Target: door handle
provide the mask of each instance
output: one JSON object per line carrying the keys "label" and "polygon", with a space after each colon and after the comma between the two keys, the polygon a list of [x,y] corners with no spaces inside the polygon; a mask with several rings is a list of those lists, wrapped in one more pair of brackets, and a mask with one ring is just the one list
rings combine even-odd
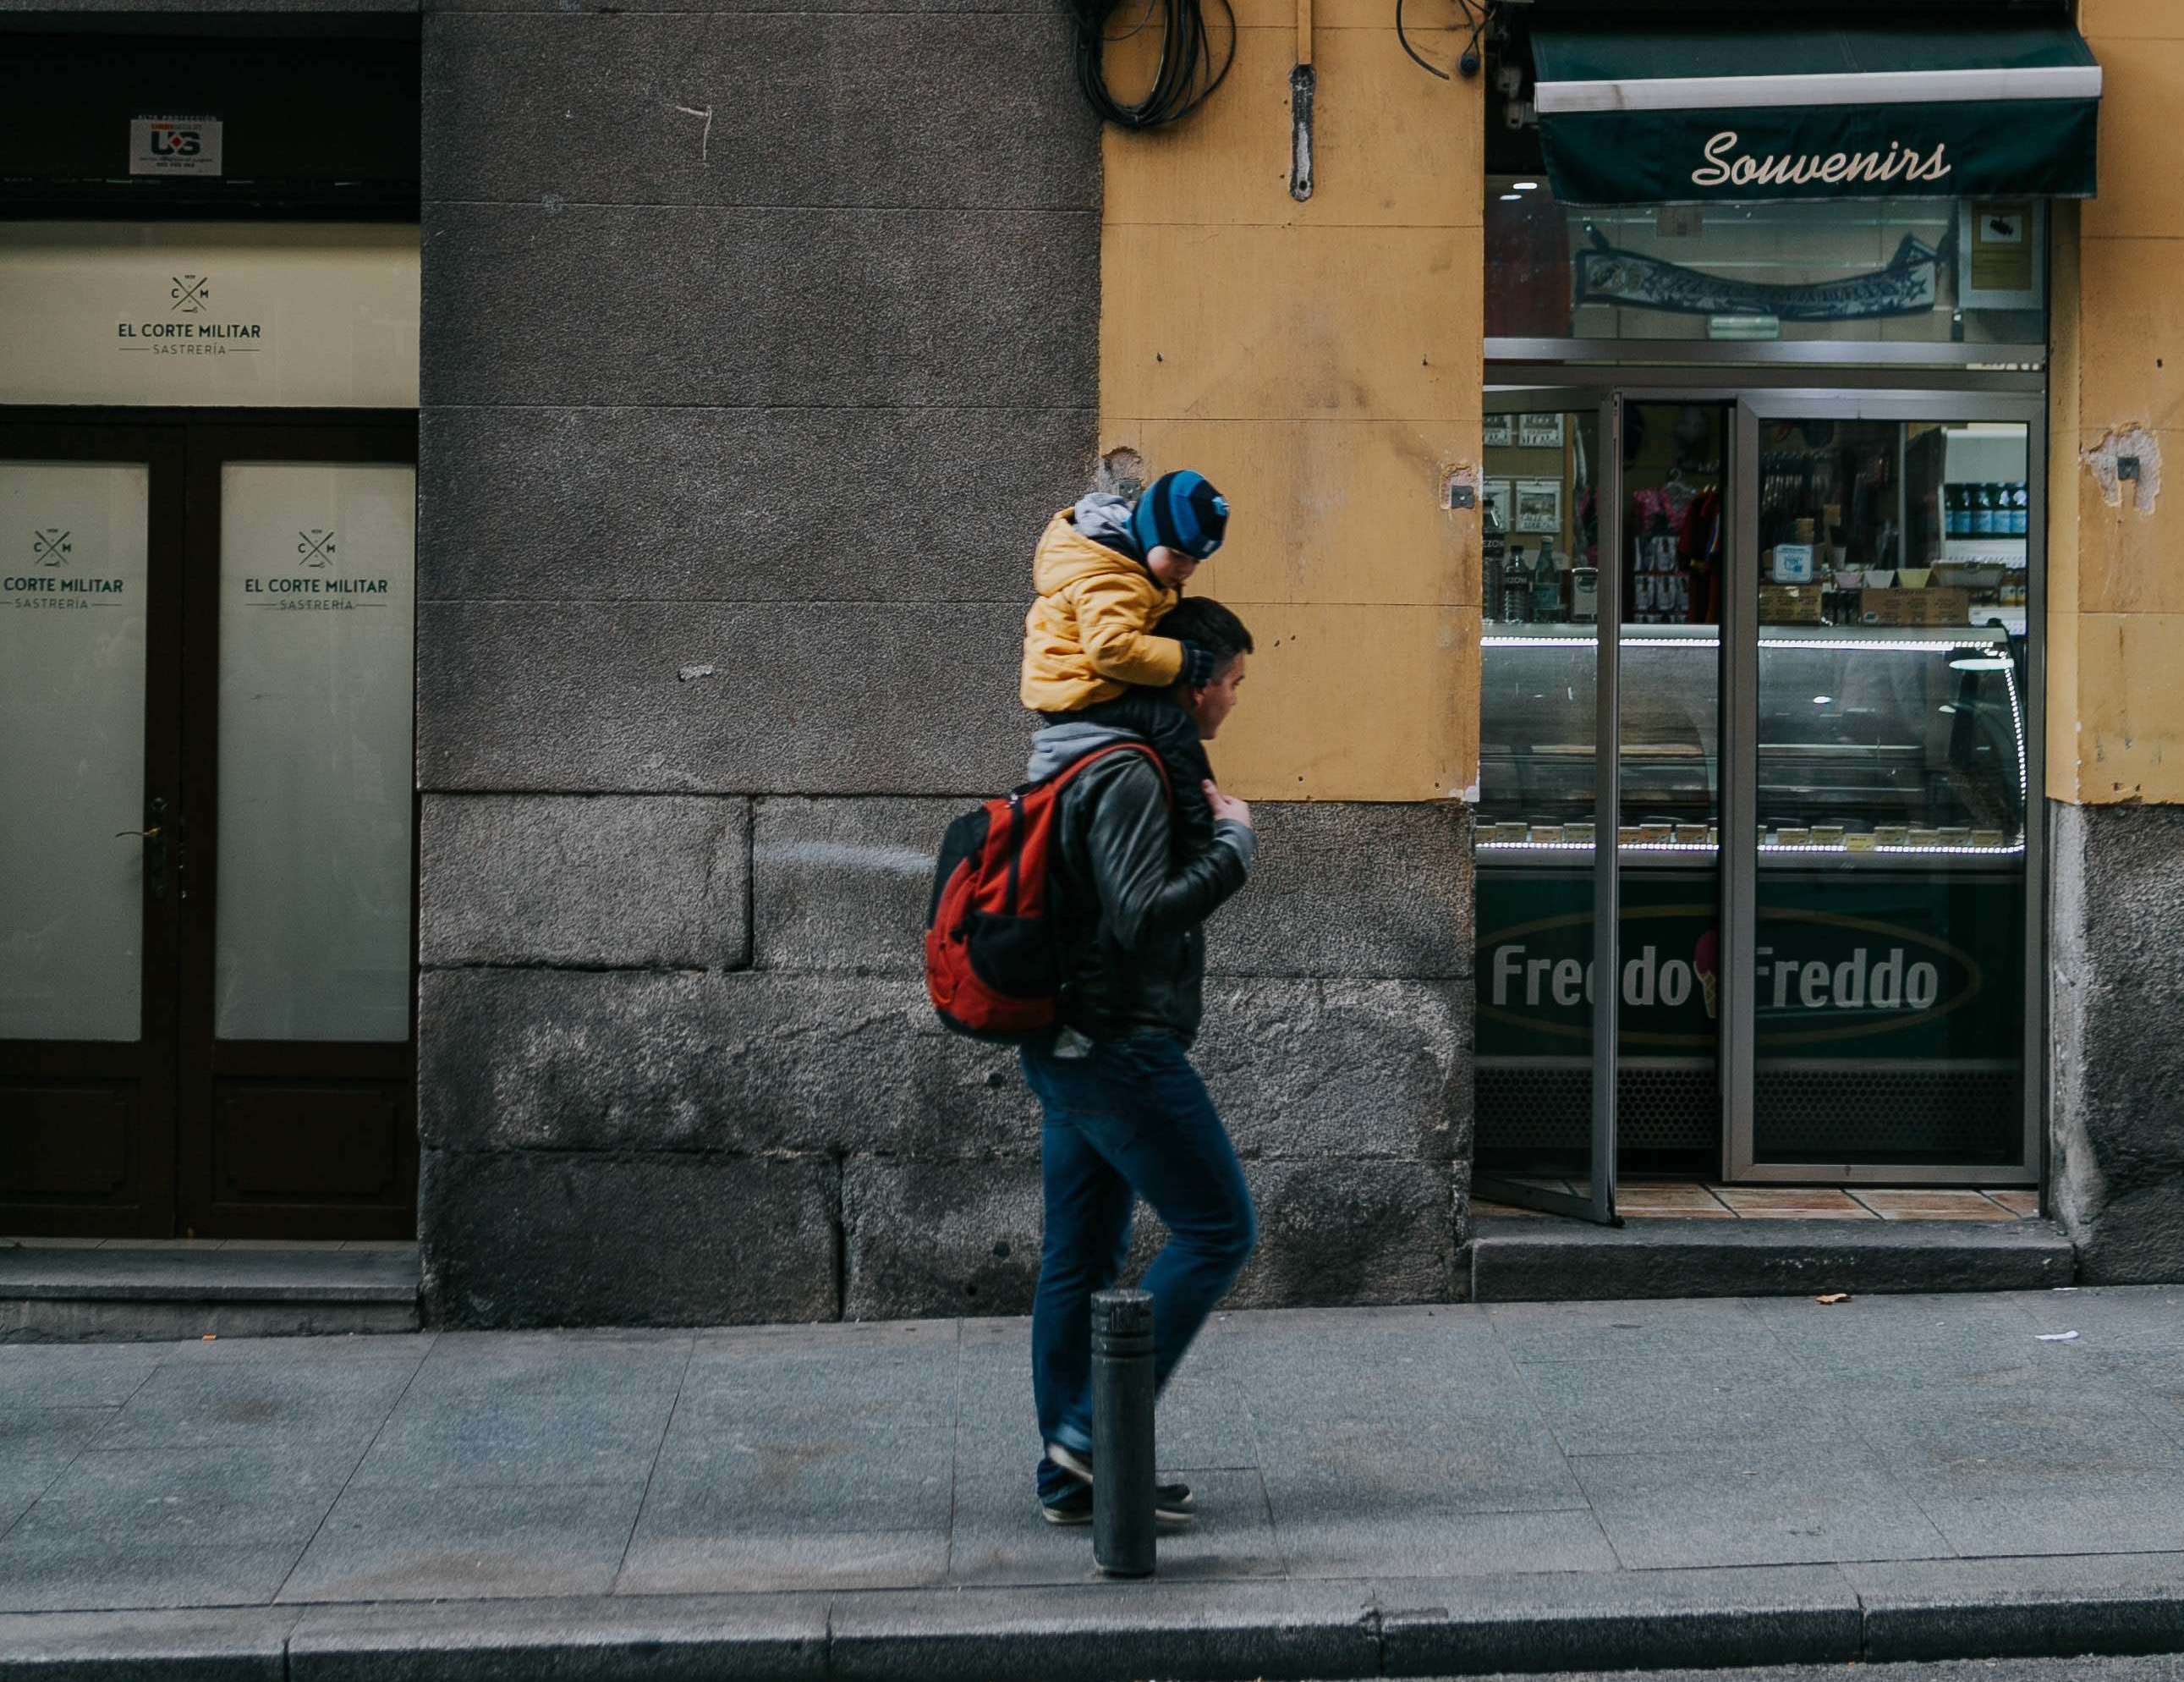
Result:
{"label": "door handle", "polygon": [[164,798],[155,797],[148,804],[148,824],[141,830],[114,832],[116,838],[136,836],[145,841],[144,869],[149,879],[152,894],[155,901],[164,901],[167,892],[167,847],[164,820],[167,805]]}

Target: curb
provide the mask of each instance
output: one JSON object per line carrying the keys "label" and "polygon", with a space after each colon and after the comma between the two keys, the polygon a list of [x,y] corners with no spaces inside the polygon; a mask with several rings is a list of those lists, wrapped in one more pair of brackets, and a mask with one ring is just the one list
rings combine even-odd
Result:
{"label": "curb", "polygon": [[1468,1257],[1473,1300],[1482,1303],[1798,1294],[1838,1289],[1864,1294],[2045,1290],[2072,1282],[2076,1264],[2072,1243],[2051,1221],[2003,1222],[1778,1221],[1735,1222],[1650,1218],[1617,1228],[1491,1215],[1475,1221]]}
{"label": "curb", "polygon": [[966,1682],[1121,1682],[1121,1679],[1338,1678],[2184,1651],[2184,1553],[1369,1581],[1194,1582],[803,1594],[638,1596],[0,1616],[0,1682],[262,1679],[266,1682],[515,1682],[544,1674],[574,1682],[832,1682],[833,1679]]}

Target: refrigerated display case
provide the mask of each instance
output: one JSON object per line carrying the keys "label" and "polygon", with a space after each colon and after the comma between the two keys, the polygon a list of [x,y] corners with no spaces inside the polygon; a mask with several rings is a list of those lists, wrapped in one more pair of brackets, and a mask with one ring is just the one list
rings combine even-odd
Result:
{"label": "refrigerated display case", "polygon": [[[2026,746],[2022,640],[2001,625],[1944,629],[1774,626],[1760,631],[1756,846],[1763,889],[1755,963],[1757,1104],[1765,1155],[1786,1162],[2013,1162],[2021,1147]],[[1502,626],[1484,638],[1477,864],[1479,1156],[1483,1166],[1548,1166],[1585,1139],[1591,1081],[1594,640],[1561,626]],[[1719,1153],[1719,634],[1709,626],[1626,625],[1619,640],[1623,723],[1617,857],[1623,873],[1618,1100],[1624,1157],[1638,1167],[1702,1167]]]}

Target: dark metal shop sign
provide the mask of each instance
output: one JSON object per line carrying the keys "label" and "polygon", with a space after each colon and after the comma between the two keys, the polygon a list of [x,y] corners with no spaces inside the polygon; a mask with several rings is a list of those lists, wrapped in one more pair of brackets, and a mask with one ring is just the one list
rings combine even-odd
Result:
{"label": "dark metal shop sign", "polygon": [[1997,19],[1990,25],[1900,20],[1850,25],[1828,8],[1780,5],[1750,8],[1744,19],[1652,23],[1642,20],[1551,21],[1534,27],[1535,97],[1546,166],[1558,201],[1579,204],[1858,198],[2092,196],[2102,70],[2084,40],[2062,19]]}
{"label": "dark metal shop sign", "polygon": [[1596,204],[1810,199],[2021,196],[2086,197],[2094,192],[2097,101],[1966,101],[1932,106],[1837,106],[1728,111],[1584,112],[1542,120],[1542,144],[1556,198],[1565,204]]}

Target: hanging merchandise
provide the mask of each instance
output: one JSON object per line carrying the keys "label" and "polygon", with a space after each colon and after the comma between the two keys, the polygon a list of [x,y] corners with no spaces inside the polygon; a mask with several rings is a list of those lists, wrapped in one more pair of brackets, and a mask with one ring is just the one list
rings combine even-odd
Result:
{"label": "hanging merchandise", "polygon": [[1836,280],[1792,284],[1759,282],[1724,278],[1643,254],[1614,249],[1596,226],[1586,225],[1591,249],[1575,253],[1572,266],[1576,304],[1611,303],[1682,314],[1771,316],[1779,321],[1823,321],[1885,317],[1930,312],[1936,305],[1936,272],[1944,254],[1906,233],[1892,261],[1880,270]]}

